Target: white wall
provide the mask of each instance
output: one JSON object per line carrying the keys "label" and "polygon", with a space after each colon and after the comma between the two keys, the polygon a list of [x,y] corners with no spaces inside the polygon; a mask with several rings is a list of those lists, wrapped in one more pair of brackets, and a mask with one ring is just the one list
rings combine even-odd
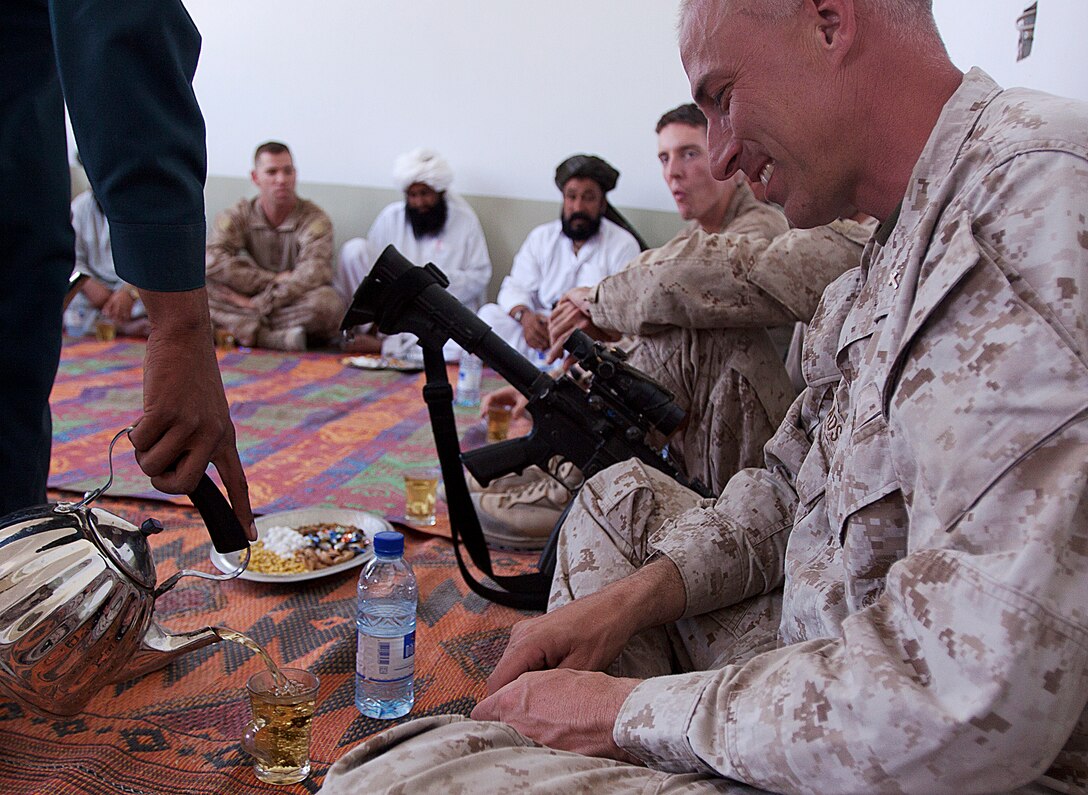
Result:
{"label": "white wall", "polygon": [[617,205],[673,210],[656,164],[654,126],[661,112],[691,99],[676,47],[675,19],[678,0],[548,0],[542,3],[493,0],[185,0],[205,40],[195,85],[208,125],[210,174],[247,175],[254,145],[267,138],[282,139],[292,147],[302,180],[389,188],[393,161],[399,153],[424,144],[442,151],[456,171],[454,187],[460,192],[552,201],[559,197],[552,181],[556,164],[578,150],[600,154],[620,170],[622,176],[611,198]]}
{"label": "white wall", "polygon": [[1020,62],[1016,61],[1018,36],[1016,21],[1032,0],[934,0],[935,17],[953,62],[962,69],[980,65],[1002,86],[1026,86],[1065,96],[1088,100],[1088,56],[1085,45],[1088,40],[1088,2],[1084,0],[1038,0],[1038,13],[1032,54]]}
{"label": "white wall", "polygon": [[[559,197],[551,182],[555,164],[574,151],[602,154],[623,173],[612,199],[619,206],[673,211],[654,158],[653,126],[661,112],[690,99],[676,44],[675,19],[679,0],[326,0],[184,0],[205,39],[195,86],[207,121],[210,176],[246,177],[253,147],[263,139],[281,138],[293,147],[304,191],[307,181],[388,189],[393,158],[412,147],[429,144],[447,156],[456,171],[455,189],[470,194],[553,201]],[[1083,42],[1088,41],[1088,0],[1040,0],[1034,53],[1017,64],[1015,21],[1030,0],[934,0],[936,17],[953,61],[962,69],[979,64],[1004,85],[1025,85],[1088,100],[1088,70]]]}

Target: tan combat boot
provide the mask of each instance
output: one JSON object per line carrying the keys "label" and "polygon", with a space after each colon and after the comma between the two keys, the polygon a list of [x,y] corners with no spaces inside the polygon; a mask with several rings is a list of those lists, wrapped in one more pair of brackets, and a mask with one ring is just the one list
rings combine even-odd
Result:
{"label": "tan combat boot", "polygon": [[485,539],[490,546],[517,550],[538,550],[544,547],[556,523],[582,481],[581,473],[574,465],[556,456],[549,461],[549,473],[535,466],[527,468],[521,475],[510,475],[497,479],[485,490],[471,494]]}

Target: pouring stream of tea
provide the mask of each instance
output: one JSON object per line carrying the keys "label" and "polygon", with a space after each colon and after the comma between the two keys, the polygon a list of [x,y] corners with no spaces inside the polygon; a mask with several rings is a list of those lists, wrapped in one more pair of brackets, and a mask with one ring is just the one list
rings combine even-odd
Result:
{"label": "pouring stream of tea", "polygon": [[225,627],[214,627],[213,630],[220,639],[239,644],[256,653],[264,660],[272,675],[277,690],[287,690],[290,683],[286,677],[264,649],[253,639],[243,634]]}

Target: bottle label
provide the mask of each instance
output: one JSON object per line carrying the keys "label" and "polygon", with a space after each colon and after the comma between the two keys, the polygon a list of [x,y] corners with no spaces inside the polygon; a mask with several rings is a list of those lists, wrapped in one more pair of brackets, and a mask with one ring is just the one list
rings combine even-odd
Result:
{"label": "bottle label", "polygon": [[359,633],[358,639],[356,669],[359,675],[368,681],[387,683],[400,681],[412,677],[414,672],[414,658],[415,630],[405,636],[388,638],[371,636]]}

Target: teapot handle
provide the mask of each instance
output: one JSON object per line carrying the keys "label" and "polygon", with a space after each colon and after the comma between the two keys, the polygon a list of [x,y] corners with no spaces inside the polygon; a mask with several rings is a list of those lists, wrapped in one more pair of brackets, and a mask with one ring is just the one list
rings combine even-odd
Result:
{"label": "teapot handle", "polygon": [[228,501],[206,472],[194,490],[187,495],[200,514],[206,526],[215,549],[222,554],[248,549],[249,543],[244,530]]}

